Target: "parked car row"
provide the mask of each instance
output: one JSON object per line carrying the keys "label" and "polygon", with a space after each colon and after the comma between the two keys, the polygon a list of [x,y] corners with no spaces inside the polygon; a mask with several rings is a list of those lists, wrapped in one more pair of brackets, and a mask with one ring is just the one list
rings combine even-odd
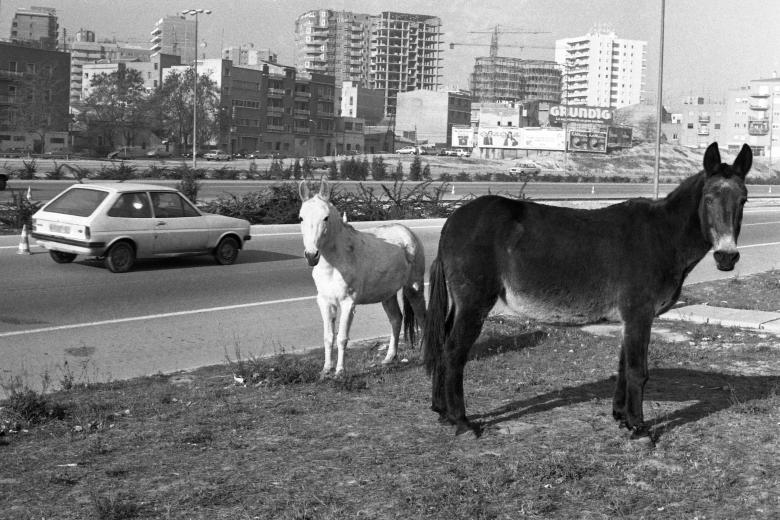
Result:
{"label": "parked car row", "polygon": [[407,146],[397,149],[395,153],[399,154],[422,155],[432,155],[447,156],[470,157],[471,151],[465,148],[454,148],[435,150],[434,148],[428,147]]}

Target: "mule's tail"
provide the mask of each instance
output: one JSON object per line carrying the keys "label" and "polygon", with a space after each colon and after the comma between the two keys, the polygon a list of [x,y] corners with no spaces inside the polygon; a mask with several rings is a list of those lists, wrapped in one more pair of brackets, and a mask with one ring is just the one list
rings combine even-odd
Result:
{"label": "mule's tail", "polygon": [[444,345],[448,332],[448,297],[447,286],[442,263],[438,256],[431,265],[429,291],[429,301],[423,333],[422,344],[422,350],[423,360],[429,376],[441,359]]}
{"label": "mule's tail", "polygon": [[407,297],[406,290],[402,290],[403,310],[403,331],[404,337],[412,347],[416,344],[417,334],[417,321],[415,316],[414,309],[409,298]]}

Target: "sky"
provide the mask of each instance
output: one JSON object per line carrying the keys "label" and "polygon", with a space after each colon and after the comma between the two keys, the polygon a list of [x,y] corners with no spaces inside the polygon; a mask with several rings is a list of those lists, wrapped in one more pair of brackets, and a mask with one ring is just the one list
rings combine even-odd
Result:
{"label": "sky", "polygon": [[[93,30],[98,38],[134,39],[146,43],[157,19],[191,8],[211,9],[213,14],[199,17],[199,39],[207,44],[204,50],[207,58],[219,57],[223,46],[253,43],[258,48],[270,48],[283,64],[294,65],[294,20],[307,10],[326,8],[376,14],[385,10],[437,16],[441,18],[444,43],[442,85],[449,87],[468,88],[468,78],[476,56],[487,56],[491,30],[498,24],[503,32],[499,38],[499,55],[532,59],[554,59],[555,39],[585,35],[596,25],[610,27],[619,38],[647,41],[647,69],[645,89],[650,100],[657,99],[662,0],[451,0],[447,1],[393,0],[0,0],[0,37],[8,38],[12,18],[17,8],[35,5],[56,8],[60,26],[72,34],[81,28]],[[713,101],[725,99],[726,89],[746,86],[751,79],[767,78],[780,69],[780,2],[761,0],[666,0],[664,22],[663,100],[667,104],[677,103],[683,96],[696,95]],[[450,42],[475,45],[457,45],[450,50]]]}

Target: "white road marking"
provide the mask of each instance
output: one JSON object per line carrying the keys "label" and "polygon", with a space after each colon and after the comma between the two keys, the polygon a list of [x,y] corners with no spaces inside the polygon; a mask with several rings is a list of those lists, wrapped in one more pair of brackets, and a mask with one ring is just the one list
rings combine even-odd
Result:
{"label": "white road marking", "polygon": [[0,333],[0,338],[30,334],[59,331],[73,329],[109,325],[139,321],[184,316],[203,313],[215,312],[288,303],[310,300],[314,300],[316,296],[301,297],[257,302],[191,310],[132,317],[74,324]]}

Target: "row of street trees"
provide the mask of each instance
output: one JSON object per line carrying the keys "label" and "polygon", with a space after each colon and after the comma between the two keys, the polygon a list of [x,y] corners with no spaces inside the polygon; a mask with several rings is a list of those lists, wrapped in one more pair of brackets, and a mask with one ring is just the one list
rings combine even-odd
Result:
{"label": "row of street trees", "polygon": [[[161,139],[177,145],[182,152],[192,141],[194,71],[190,68],[181,73],[174,71],[169,74],[161,86],[151,93],[146,92],[141,72],[131,68],[121,68],[115,72],[99,75],[93,78],[91,92],[78,107],[76,119],[90,143],[103,143],[98,152],[111,151],[123,145],[132,146],[138,144],[151,132]],[[215,82],[205,75],[198,77],[198,120],[196,142],[201,143],[207,142],[224,131],[229,123],[228,114],[220,110],[218,89]]]}

